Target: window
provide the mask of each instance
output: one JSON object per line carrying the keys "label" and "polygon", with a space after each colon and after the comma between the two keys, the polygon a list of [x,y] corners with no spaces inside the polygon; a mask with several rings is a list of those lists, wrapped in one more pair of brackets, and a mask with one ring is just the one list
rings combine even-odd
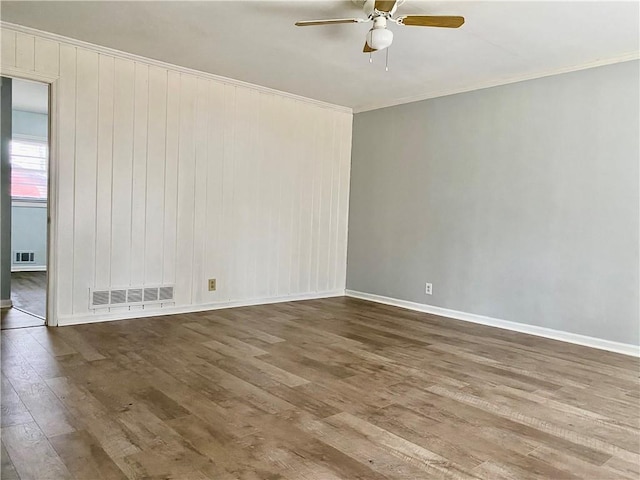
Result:
{"label": "window", "polygon": [[19,139],[13,138],[10,145],[11,151],[11,196],[15,199],[22,199],[47,200],[47,183],[48,147],[46,141],[30,140]]}

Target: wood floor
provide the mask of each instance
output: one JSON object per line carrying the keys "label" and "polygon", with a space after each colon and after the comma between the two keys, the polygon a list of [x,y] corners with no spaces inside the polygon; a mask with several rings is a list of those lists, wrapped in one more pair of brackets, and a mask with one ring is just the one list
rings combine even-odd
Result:
{"label": "wood floor", "polygon": [[46,323],[43,319],[20,310],[17,308],[14,307],[0,310],[0,329],[5,330],[3,329],[21,328],[38,326],[42,326]]}
{"label": "wood floor", "polygon": [[39,317],[44,320],[46,312],[46,272],[13,272],[11,275],[11,296],[13,305],[24,311]]}
{"label": "wood floor", "polygon": [[47,329],[43,327],[2,331],[2,479],[253,479],[425,479],[452,478],[637,479],[640,473],[639,366],[638,359],[511,332],[470,324],[348,298],[335,298],[176,316]]}

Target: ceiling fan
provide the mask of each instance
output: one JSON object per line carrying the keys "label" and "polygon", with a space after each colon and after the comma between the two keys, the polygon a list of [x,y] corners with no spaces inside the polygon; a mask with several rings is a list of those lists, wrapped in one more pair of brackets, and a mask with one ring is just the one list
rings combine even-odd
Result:
{"label": "ceiling fan", "polygon": [[464,24],[464,18],[460,16],[441,16],[407,15],[392,17],[403,0],[365,0],[363,6],[363,10],[367,18],[357,18],[299,21],[294,25],[299,26],[308,26],[373,22],[373,26],[367,34],[363,52],[368,53],[384,49],[390,46],[393,40],[393,32],[386,27],[388,21],[401,25],[434,27],[457,28]]}

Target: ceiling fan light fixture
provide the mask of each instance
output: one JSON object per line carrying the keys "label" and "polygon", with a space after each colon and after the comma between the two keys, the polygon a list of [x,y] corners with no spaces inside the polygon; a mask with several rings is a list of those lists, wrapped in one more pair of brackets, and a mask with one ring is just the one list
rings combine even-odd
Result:
{"label": "ceiling fan light fixture", "polygon": [[393,32],[385,28],[372,28],[367,34],[366,41],[370,48],[374,50],[381,50],[390,46],[393,40]]}

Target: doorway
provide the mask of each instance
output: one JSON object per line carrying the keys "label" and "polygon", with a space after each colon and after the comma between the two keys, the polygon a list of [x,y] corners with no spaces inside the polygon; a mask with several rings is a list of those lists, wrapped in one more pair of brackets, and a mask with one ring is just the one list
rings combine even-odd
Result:
{"label": "doorway", "polygon": [[2,200],[2,240],[9,243],[9,247],[3,244],[2,261],[2,329],[28,327],[45,325],[47,308],[48,198],[49,150],[49,84],[2,77],[3,155],[3,179]]}

